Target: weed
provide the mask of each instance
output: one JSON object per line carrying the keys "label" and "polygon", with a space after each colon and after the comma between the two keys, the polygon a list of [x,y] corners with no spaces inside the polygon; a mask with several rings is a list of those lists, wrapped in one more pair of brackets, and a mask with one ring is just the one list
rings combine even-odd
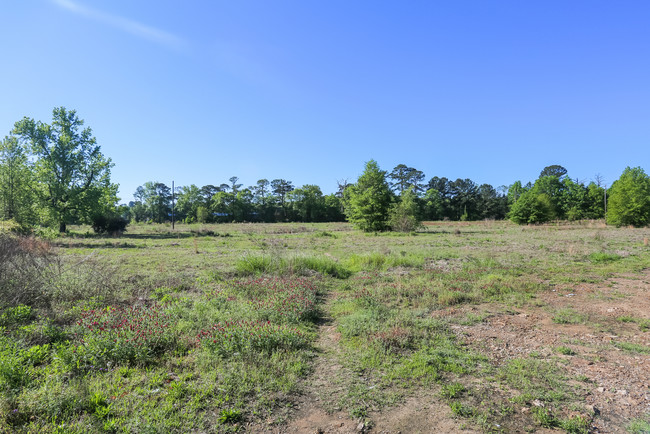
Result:
{"label": "weed", "polygon": [[585,314],[580,313],[570,308],[564,308],[558,310],[552,318],[552,322],[559,324],[583,324],[587,322],[588,316]]}
{"label": "weed", "polygon": [[305,345],[306,341],[304,334],[295,328],[281,325],[274,325],[267,321],[250,322],[246,321],[216,323],[211,329],[201,331],[197,337],[197,342],[213,352],[225,357],[236,355],[248,355],[261,352],[268,354],[281,349],[290,350],[299,348]]}
{"label": "weed", "polygon": [[149,308],[134,306],[124,308],[108,307],[104,309],[94,309],[81,312],[81,318],[76,322],[73,335],[75,344],[70,347],[59,346],[58,357],[73,371],[93,369],[104,370],[109,368],[112,363],[148,364],[154,360],[155,356],[174,347],[176,343],[176,336],[169,317],[163,312],[160,306],[155,305]]}
{"label": "weed", "polygon": [[543,427],[548,428],[553,428],[559,426],[560,424],[556,417],[547,409],[542,407],[532,407],[532,413],[536,422]]}
{"label": "weed", "polygon": [[650,347],[643,345],[634,343],[626,342],[614,342],[614,346],[618,348],[631,353],[644,354],[650,354]]}
{"label": "weed", "polygon": [[448,399],[454,399],[460,397],[466,390],[464,386],[460,383],[449,383],[451,384],[446,384],[442,386],[440,394],[443,398]]}
{"label": "weed", "polygon": [[454,415],[458,417],[470,417],[476,412],[473,408],[466,405],[459,401],[451,401],[449,404],[451,410]]}
{"label": "weed", "polygon": [[633,419],[626,427],[627,431],[632,434],[646,434],[650,433],[650,412],[645,417]]}
{"label": "weed", "polygon": [[623,257],[617,254],[613,254],[601,252],[596,252],[589,255],[588,257],[591,262],[595,264],[609,263],[617,261]]}
{"label": "weed", "polygon": [[576,352],[570,348],[565,346],[560,346],[555,348],[555,350],[560,354],[571,356],[576,355]]}
{"label": "weed", "polygon": [[564,418],[559,420],[559,426],[563,429],[568,433],[573,434],[587,434],[589,431],[590,422],[589,418],[579,415],[568,418]]}
{"label": "weed", "polygon": [[242,419],[242,415],[240,411],[235,409],[223,409],[220,414],[218,421],[223,424],[232,424],[237,422]]}

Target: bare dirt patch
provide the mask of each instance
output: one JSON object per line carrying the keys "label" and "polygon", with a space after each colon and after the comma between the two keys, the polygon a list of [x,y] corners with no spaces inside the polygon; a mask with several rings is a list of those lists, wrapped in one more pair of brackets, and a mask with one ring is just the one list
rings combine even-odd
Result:
{"label": "bare dirt patch", "polygon": [[565,368],[571,378],[575,378],[584,392],[584,405],[595,413],[590,428],[591,432],[625,432],[625,427],[632,419],[642,417],[650,411],[650,354],[633,348],[650,348],[650,332],[641,330],[637,323],[620,321],[622,316],[647,320],[650,316],[650,270],[641,275],[616,277],[600,284],[583,284],[572,287],[563,287],[538,295],[545,306],[506,309],[506,313],[495,311],[495,305],[484,305],[463,310],[493,311],[484,322],[470,326],[455,326],[456,331],[465,337],[466,341],[484,353],[497,365],[514,358],[532,356],[553,360]]}

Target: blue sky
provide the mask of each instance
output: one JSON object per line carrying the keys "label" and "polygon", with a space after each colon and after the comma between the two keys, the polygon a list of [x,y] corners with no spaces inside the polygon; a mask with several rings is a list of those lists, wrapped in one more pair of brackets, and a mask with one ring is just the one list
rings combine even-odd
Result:
{"label": "blue sky", "polygon": [[1,5],[0,132],[4,135],[25,115],[49,123],[55,105],[75,109],[92,129],[104,154],[114,160],[113,181],[120,184],[120,197],[127,203],[138,185],[155,180],[178,185],[218,185],[237,175],[246,187],[261,178],[291,180],[295,185],[318,184],[326,194],[334,191],[339,180],[355,181],[367,160],[375,159],[386,171],[401,163],[417,168],[430,177],[466,178],[496,186],[535,179],[545,165],[560,164],[567,168],[571,177],[589,182],[598,172],[609,186],[627,166],[650,167],[650,1],[412,1],[286,0],[234,1],[28,0]]}

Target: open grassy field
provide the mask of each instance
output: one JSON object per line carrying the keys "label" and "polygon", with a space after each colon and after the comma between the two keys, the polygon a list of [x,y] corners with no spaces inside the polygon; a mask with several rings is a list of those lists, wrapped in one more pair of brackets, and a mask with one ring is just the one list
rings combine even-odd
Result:
{"label": "open grassy field", "polygon": [[650,432],[650,229],[612,228],[598,222],[519,227],[507,222],[430,223],[413,234],[383,233],[366,235],[345,224],[253,224],[132,226],[120,237],[97,237],[86,227],[72,227],[69,235],[26,247],[53,250],[47,266],[47,304],[6,308],[1,316],[0,389],[2,394],[0,430],[18,432],[271,432],[322,433],[509,432]]}

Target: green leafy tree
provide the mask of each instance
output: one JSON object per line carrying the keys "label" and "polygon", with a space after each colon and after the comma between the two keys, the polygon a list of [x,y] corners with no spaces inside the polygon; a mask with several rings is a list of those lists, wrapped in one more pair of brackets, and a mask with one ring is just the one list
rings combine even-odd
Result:
{"label": "green leafy tree", "polygon": [[292,210],[293,210],[299,220],[305,222],[314,222],[323,221],[325,216],[325,200],[320,187],[313,185],[305,185],[288,193],[288,199],[291,203]]}
{"label": "green leafy tree", "polygon": [[646,174],[642,168],[638,167],[633,168],[627,167],[618,180],[614,182],[608,192],[607,213],[607,223],[618,226],[629,225],[640,227],[647,226],[650,222],[650,177]]}
{"label": "green leafy tree", "polygon": [[22,225],[29,225],[35,222],[35,210],[33,206],[33,174],[28,160],[28,156],[16,137],[8,135],[0,143],[0,220],[12,219]]}
{"label": "green leafy tree", "polygon": [[463,220],[474,220],[478,217],[476,213],[478,200],[478,186],[471,179],[460,179],[460,178],[450,184],[451,190],[451,197],[450,204],[452,211],[451,218],[455,220],[460,220],[462,216],[464,216]]}
{"label": "green leafy tree", "polygon": [[201,190],[197,185],[191,184],[193,185],[181,187],[177,196],[177,200],[175,208],[175,211],[179,219],[184,218],[187,223],[197,221],[197,211],[200,206],[204,205],[203,201],[203,197],[201,194]]}
{"label": "green leafy tree", "polygon": [[443,200],[442,196],[439,191],[433,188],[429,188],[426,192],[423,198],[423,205],[424,219],[433,221],[436,220],[441,220],[444,218],[443,209]]}
{"label": "green leafy tree", "polygon": [[143,189],[144,195],[144,202],[150,216],[151,220],[157,223],[162,223],[168,220],[171,214],[171,204],[172,196],[171,189],[166,184],[155,181],[153,182],[146,182]]}
{"label": "green leafy tree", "polygon": [[595,182],[591,182],[587,187],[587,211],[586,218],[593,219],[601,219],[605,217],[605,189],[599,185]]}
{"label": "green leafy tree", "polygon": [[507,194],[507,200],[509,205],[513,205],[522,195],[524,193],[530,188],[528,187],[522,186],[522,182],[518,180],[508,187]]}
{"label": "green leafy tree", "polygon": [[[54,221],[58,223],[60,232],[66,231],[66,224],[77,219],[89,222],[93,215],[104,211],[106,207],[114,206],[118,198],[110,192],[118,190],[110,181],[111,160],[104,157],[90,128],[83,128],[84,121],[78,118],[75,111],[60,107],[53,110],[53,117],[51,125],[27,117],[16,123],[13,133],[27,143],[32,154],[36,157],[35,168],[35,177],[41,187],[34,190]],[[103,201],[98,203],[92,201],[99,198]]]}
{"label": "green leafy tree", "polygon": [[345,213],[349,221],[365,232],[382,231],[388,229],[388,218],[392,195],[388,184],[386,180],[386,172],[381,170],[376,161],[370,160],[366,165],[364,171],[355,184],[345,189]]}
{"label": "green leafy tree", "polygon": [[552,219],[554,215],[553,205],[547,194],[538,192],[532,189],[521,195],[517,201],[512,205],[508,215],[509,219],[518,224],[539,223],[546,222]]}
{"label": "green leafy tree", "polygon": [[215,194],[213,198],[211,211],[215,216],[217,222],[226,222],[233,221],[234,215],[233,205],[236,199],[236,195],[231,192],[225,191],[221,191]]}
{"label": "green leafy tree", "polygon": [[345,215],[343,211],[343,199],[336,193],[335,193],[324,196],[325,221],[334,222],[345,221]]}
{"label": "green leafy tree", "polygon": [[414,231],[421,226],[420,208],[417,199],[417,195],[414,193],[413,188],[409,188],[402,193],[398,202],[397,202],[391,206],[389,218],[389,225],[393,231],[404,232],[409,232]]}

